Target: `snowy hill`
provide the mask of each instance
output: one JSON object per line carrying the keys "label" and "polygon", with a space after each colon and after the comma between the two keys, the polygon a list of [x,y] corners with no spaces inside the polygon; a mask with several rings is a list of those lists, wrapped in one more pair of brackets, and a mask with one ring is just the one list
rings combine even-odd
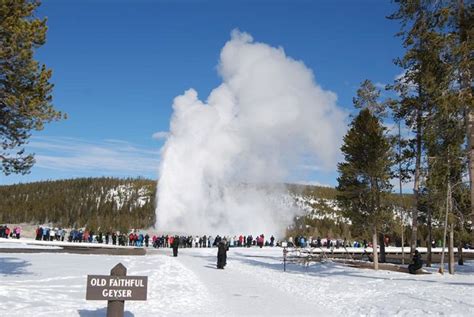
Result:
{"label": "snowy hill", "polygon": [[6,223],[51,223],[59,226],[76,227],[88,226],[92,228],[111,228],[128,230],[129,227],[142,228],[151,226],[155,221],[154,213],[156,182],[151,180],[141,179],[93,178],[81,178],[77,179],[41,182],[4,186],[0,186],[0,219]]}
{"label": "snowy hill", "polygon": [[[88,226],[94,228],[114,228],[119,230],[132,228],[147,228],[155,224],[156,181],[147,179],[87,178],[41,182],[4,186],[0,186],[0,218],[5,223],[31,223],[35,224],[52,223],[59,226],[76,227]],[[315,236],[320,235],[342,236],[350,232],[350,223],[349,219],[344,218],[336,202],[337,191],[333,188],[307,185],[286,184],[286,193],[279,199],[283,205],[290,207],[296,207],[301,210],[300,216],[295,219],[295,223],[290,228],[294,234],[302,233]]]}
{"label": "snowy hill", "polygon": [[125,183],[112,188],[107,189],[102,187],[101,195],[96,198],[99,206],[101,202],[101,198],[105,197],[104,200],[106,202],[111,202],[115,203],[117,209],[121,209],[127,202],[130,206],[131,212],[134,207],[142,207],[148,203],[150,203],[152,198],[153,192],[150,191],[150,188],[144,186],[140,187],[136,187],[131,183]]}

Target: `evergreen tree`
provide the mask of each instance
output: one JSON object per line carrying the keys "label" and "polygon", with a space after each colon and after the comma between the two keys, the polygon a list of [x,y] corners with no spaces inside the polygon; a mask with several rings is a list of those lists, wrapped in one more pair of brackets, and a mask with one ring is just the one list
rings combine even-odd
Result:
{"label": "evergreen tree", "polygon": [[392,157],[391,147],[389,141],[385,135],[385,129],[369,109],[363,109],[351,123],[351,128],[344,138],[344,143],[341,148],[345,161],[338,164],[338,189],[340,193],[338,200],[346,217],[351,219],[353,226],[359,227],[373,233],[374,262],[374,268],[378,270],[377,239],[377,230],[387,218],[388,206],[384,198],[390,193],[392,187],[389,182],[391,173]]}
{"label": "evergreen tree", "polygon": [[[453,210],[448,210],[438,207],[448,205],[448,206],[455,207],[449,200],[453,197],[465,192],[462,182],[467,167],[464,154],[465,130],[463,116],[463,108],[453,98],[455,93],[449,89],[448,85],[444,88],[440,85],[437,96],[432,96],[432,100],[435,101],[435,105],[430,109],[429,114],[430,123],[426,128],[425,141],[428,160],[428,171],[426,179],[426,184],[428,188],[428,192],[432,200],[437,202],[437,212],[439,220],[444,223],[448,220],[454,226],[449,226],[453,231],[455,223],[457,226],[457,231],[461,233],[464,229],[456,219],[464,219],[470,211],[461,209],[457,211],[463,215],[460,217],[452,217],[448,218],[440,217],[448,211],[454,216]],[[430,219],[432,213],[430,208],[429,213]]]}
{"label": "evergreen tree", "polygon": [[378,100],[380,96],[380,90],[376,88],[374,84],[370,80],[366,79],[362,83],[360,87],[357,91],[357,96],[353,98],[354,106],[358,109],[370,109],[371,113],[380,119],[386,116],[386,108],[385,104],[379,102]]}
{"label": "evergreen tree", "polygon": [[34,51],[45,43],[46,35],[46,19],[39,19],[34,16],[34,11],[39,5],[39,1],[33,0],[1,0],[0,5],[0,138],[0,148],[1,172],[7,175],[13,173],[27,173],[34,163],[34,155],[25,153],[23,145],[27,143],[32,130],[41,130],[46,122],[59,119],[64,116],[53,108],[51,93],[53,86],[49,81],[51,76],[51,70],[47,69],[45,65],[40,65],[33,57]]}
{"label": "evergreen tree", "polygon": [[[452,38],[451,45],[451,60],[454,64],[452,70],[453,78],[457,85],[452,85],[456,92],[456,96],[459,104],[463,111],[465,135],[466,135],[466,152],[470,185],[470,217],[472,225],[474,226],[474,210],[473,212],[474,190],[473,180],[474,174],[474,96],[473,92],[474,88],[472,84],[474,77],[474,60],[473,56],[474,48],[474,3],[462,0],[452,0],[449,6],[450,18],[450,34]],[[474,244],[474,234],[471,234],[471,243]]]}
{"label": "evergreen tree", "polygon": [[[470,196],[473,197],[472,180],[472,146],[473,122],[472,71],[474,65],[472,54],[474,47],[472,39],[474,32],[473,5],[465,5],[463,0],[450,1],[400,0],[399,11],[390,17],[402,21],[402,35],[404,39],[404,45],[407,50],[405,56],[396,63],[405,69],[405,75],[393,86],[401,95],[399,106],[395,112],[397,117],[404,120],[409,126],[413,127],[416,134],[415,142],[416,146],[415,182],[414,190],[417,200],[417,208],[413,214],[412,249],[416,246],[418,211],[422,205],[427,215],[429,236],[431,241],[431,222],[432,215],[446,225],[449,219],[451,232],[456,227],[459,238],[465,230],[465,220],[470,214],[474,218],[470,199],[465,195],[466,189],[462,182],[467,165],[470,173],[471,187]],[[420,180],[422,156],[427,165],[423,184]],[[430,201],[436,204],[422,203],[421,189]],[[458,206],[451,202],[451,196],[462,202]],[[440,216],[448,214],[448,210],[451,217]]]}
{"label": "evergreen tree", "polygon": [[391,15],[390,19],[400,20],[402,28],[398,35],[403,38],[403,45],[406,50],[405,55],[401,58],[396,59],[395,63],[405,70],[392,87],[400,96],[397,106],[392,108],[396,120],[403,120],[413,132],[414,136],[411,141],[415,165],[413,173],[414,186],[413,190],[417,204],[412,213],[412,222],[411,251],[413,252],[417,245],[418,215],[421,197],[422,166],[426,153],[423,151],[425,131],[427,123],[426,115],[429,108],[433,106],[432,94],[438,87],[437,77],[439,73],[437,68],[440,64],[440,55],[445,45],[445,38],[438,32],[437,28],[446,21],[446,10],[442,10],[437,3],[427,0],[400,0],[398,11]]}
{"label": "evergreen tree", "polygon": [[[154,204],[155,198],[156,182],[151,180],[118,179],[108,178],[84,178],[78,179],[52,181],[0,186],[0,223],[12,223],[31,222],[40,224],[52,221],[59,226],[67,227],[74,226],[84,226],[94,219],[96,226],[117,228],[114,225],[129,216],[138,217],[142,228],[152,226],[155,222],[155,208]],[[118,207],[116,203],[118,188],[122,188],[124,192],[122,205]],[[127,219],[124,224],[132,225],[131,221]]]}

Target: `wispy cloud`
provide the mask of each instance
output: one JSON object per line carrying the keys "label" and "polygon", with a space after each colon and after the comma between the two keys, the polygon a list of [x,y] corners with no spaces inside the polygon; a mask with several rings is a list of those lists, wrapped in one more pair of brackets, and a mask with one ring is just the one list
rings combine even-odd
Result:
{"label": "wispy cloud", "polygon": [[295,181],[291,182],[291,183],[303,185],[317,186],[322,187],[331,187],[331,188],[335,187],[328,184],[321,183],[315,180],[298,180],[300,181]]}
{"label": "wispy cloud", "polygon": [[304,170],[316,171],[320,171],[321,169],[321,167],[317,165],[314,165],[307,164],[303,165],[300,165],[300,168]]}
{"label": "wispy cloud", "polygon": [[168,137],[169,133],[170,132],[164,131],[158,131],[160,132],[155,132],[152,136],[153,139],[161,140],[162,139],[166,139]]}
{"label": "wispy cloud", "polygon": [[36,153],[36,166],[47,169],[62,171],[67,171],[72,173],[101,172],[105,174],[126,175],[134,175],[147,174],[158,170],[159,160],[159,149],[151,149],[147,147],[135,145],[123,140],[115,140],[91,141],[79,138],[61,137],[34,137],[28,146],[31,151]]}
{"label": "wispy cloud", "polygon": [[380,89],[383,90],[384,90],[387,84],[386,84],[379,82],[375,82],[374,85],[375,87]]}

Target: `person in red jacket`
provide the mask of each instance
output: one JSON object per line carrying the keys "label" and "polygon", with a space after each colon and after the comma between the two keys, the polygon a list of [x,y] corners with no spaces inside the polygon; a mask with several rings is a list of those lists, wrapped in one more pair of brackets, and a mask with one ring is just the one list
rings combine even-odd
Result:
{"label": "person in red jacket", "polygon": [[138,236],[135,232],[133,236],[134,244],[132,245],[138,246]]}
{"label": "person in red jacket", "polygon": [[173,250],[173,256],[176,257],[178,256],[179,239],[179,238],[180,237],[176,236],[172,238],[171,246]]}
{"label": "person in red jacket", "polygon": [[41,240],[42,234],[42,229],[41,227],[37,227],[36,232],[36,240]]}
{"label": "person in red jacket", "polygon": [[85,242],[89,242],[88,239],[89,241],[90,234],[88,230],[85,230],[83,234],[83,241]]}

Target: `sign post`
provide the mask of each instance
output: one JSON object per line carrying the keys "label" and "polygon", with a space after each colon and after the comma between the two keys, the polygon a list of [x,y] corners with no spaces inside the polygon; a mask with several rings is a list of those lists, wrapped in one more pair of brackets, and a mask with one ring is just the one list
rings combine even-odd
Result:
{"label": "sign post", "polygon": [[124,306],[125,300],[147,300],[147,288],[148,280],[147,276],[126,276],[127,268],[119,262],[111,271],[111,275],[87,275],[87,283],[86,300],[108,300],[107,313],[107,317],[124,317]]}
{"label": "sign post", "polygon": [[[124,314],[124,305],[125,301],[123,300],[111,300],[113,301],[108,301],[107,312],[107,317],[119,316],[123,316]],[[125,266],[120,263],[115,266],[115,267],[111,269],[111,276],[126,276],[126,272],[127,270]]]}

